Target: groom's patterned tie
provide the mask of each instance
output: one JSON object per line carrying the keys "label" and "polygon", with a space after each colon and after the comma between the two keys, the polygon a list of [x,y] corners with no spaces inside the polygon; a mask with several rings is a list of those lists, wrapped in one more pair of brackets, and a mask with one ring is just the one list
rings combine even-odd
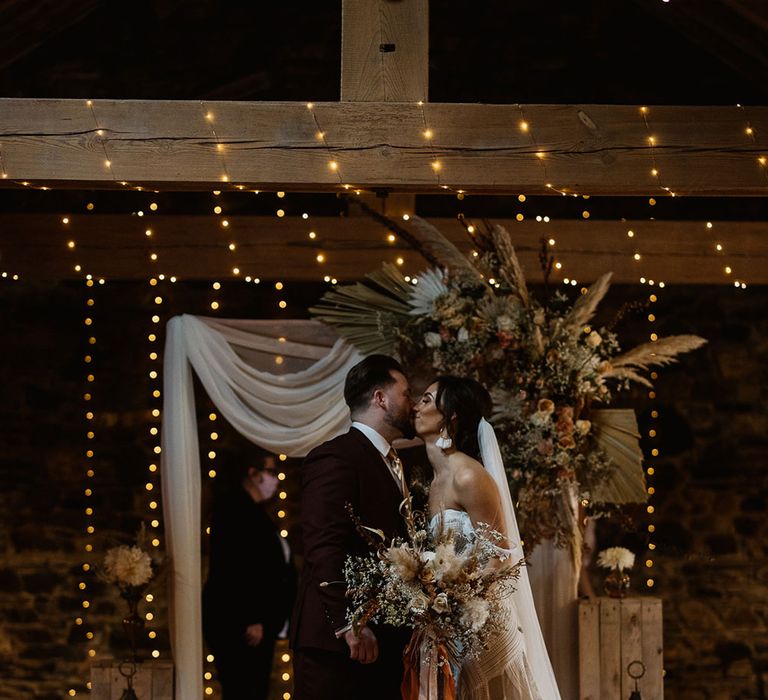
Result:
{"label": "groom's patterned tie", "polygon": [[405,482],[402,462],[393,447],[391,447],[387,455],[387,460],[390,466],[392,472],[396,479],[401,492],[404,496],[407,494],[407,487]]}

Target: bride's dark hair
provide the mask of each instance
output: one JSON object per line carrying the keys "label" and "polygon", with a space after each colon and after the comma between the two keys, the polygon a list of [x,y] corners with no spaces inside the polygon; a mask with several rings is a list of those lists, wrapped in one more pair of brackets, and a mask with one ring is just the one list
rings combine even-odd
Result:
{"label": "bride's dark hair", "polygon": [[482,418],[489,418],[492,410],[492,400],[488,391],[478,382],[473,379],[446,375],[434,379],[438,386],[435,398],[436,405],[446,419],[446,429],[456,448],[475,459],[479,459],[478,426]]}

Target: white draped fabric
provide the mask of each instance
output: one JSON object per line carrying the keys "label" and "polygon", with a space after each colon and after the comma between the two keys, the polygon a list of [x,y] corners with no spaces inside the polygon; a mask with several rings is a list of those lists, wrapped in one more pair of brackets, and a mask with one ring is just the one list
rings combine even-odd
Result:
{"label": "white draped fabric", "polygon": [[[300,458],[315,446],[347,429],[350,417],[343,399],[343,383],[348,370],[362,358],[357,351],[338,339],[321,324],[311,321],[227,321],[184,315],[169,320],[164,359],[164,402],[162,432],[162,482],[167,551],[171,568],[170,593],[171,641],[175,664],[175,698],[181,700],[203,697],[203,651],[201,617],[201,524],[200,507],[201,487],[199,451],[192,368],[222,416],[249,440],[270,451]],[[266,371],[265,367],[279,368],[284,372]],[[274,364],[277,355],[284,359],[281,365]]]}

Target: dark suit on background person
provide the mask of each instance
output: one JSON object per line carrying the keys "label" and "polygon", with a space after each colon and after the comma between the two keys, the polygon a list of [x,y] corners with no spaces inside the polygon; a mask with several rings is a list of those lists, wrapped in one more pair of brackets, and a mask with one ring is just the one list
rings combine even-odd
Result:
{"label": "dark suit on background person", "polygon": [[365,555],[371,549],[357,532],[345,506],[348,502],[363,525],[382,530],[388,538],[405,535],[405,524],[399,512],[402,495],[380,452],[362,432],[354,428],[315,449],[305,459],[302,476],[302,515],[305,556],[291,628],[291,646],[294,651],[295,700],[395,700],[401,696],[399,688],[402,677],[402,653],[410,635],[408,630],[379,625],[370,625],[378,641],[380,658],[372,664],[362,664],[350,659],[350,651],[345,641],[336,637],[336,632],[345,626],[346,590],[342,569],[346,555]]}
{"label": "dark suit on background person", "polygon": [[[263,502],[256,502],[244,488],[237,486],[218,495],[214,503],[211,525],[209,575],[203,593],[203,624],[205,639],[214,657],[225,700],[263,700],[267,698],[276,638],[286,624],[295,596],[296,576],[295,571],[275,525],[266,512]],[[252,625],[262,625],[263,637],[258,644],[249,643],[246,630]]]}

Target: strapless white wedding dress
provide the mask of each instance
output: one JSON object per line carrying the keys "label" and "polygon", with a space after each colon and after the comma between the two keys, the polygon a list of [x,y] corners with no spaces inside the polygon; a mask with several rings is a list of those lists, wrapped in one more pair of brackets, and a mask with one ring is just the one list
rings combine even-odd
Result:
{"label": "strapless white wedding dress", "polygon": [[[543,697],[538,690],[528,660],[523,633],[519,625],[517,612],[513,600],[508,597],[506,607],[507,623],[503,630],[490,639],[488,646],[478,657],[466,660],[459,671],[457,700],[551,700]],[[475,531],[468,513],[458,509],[447,509],[431,518],[430,527],[433,533],[450,530],[455,540],[457,552],[474,540]]]}

